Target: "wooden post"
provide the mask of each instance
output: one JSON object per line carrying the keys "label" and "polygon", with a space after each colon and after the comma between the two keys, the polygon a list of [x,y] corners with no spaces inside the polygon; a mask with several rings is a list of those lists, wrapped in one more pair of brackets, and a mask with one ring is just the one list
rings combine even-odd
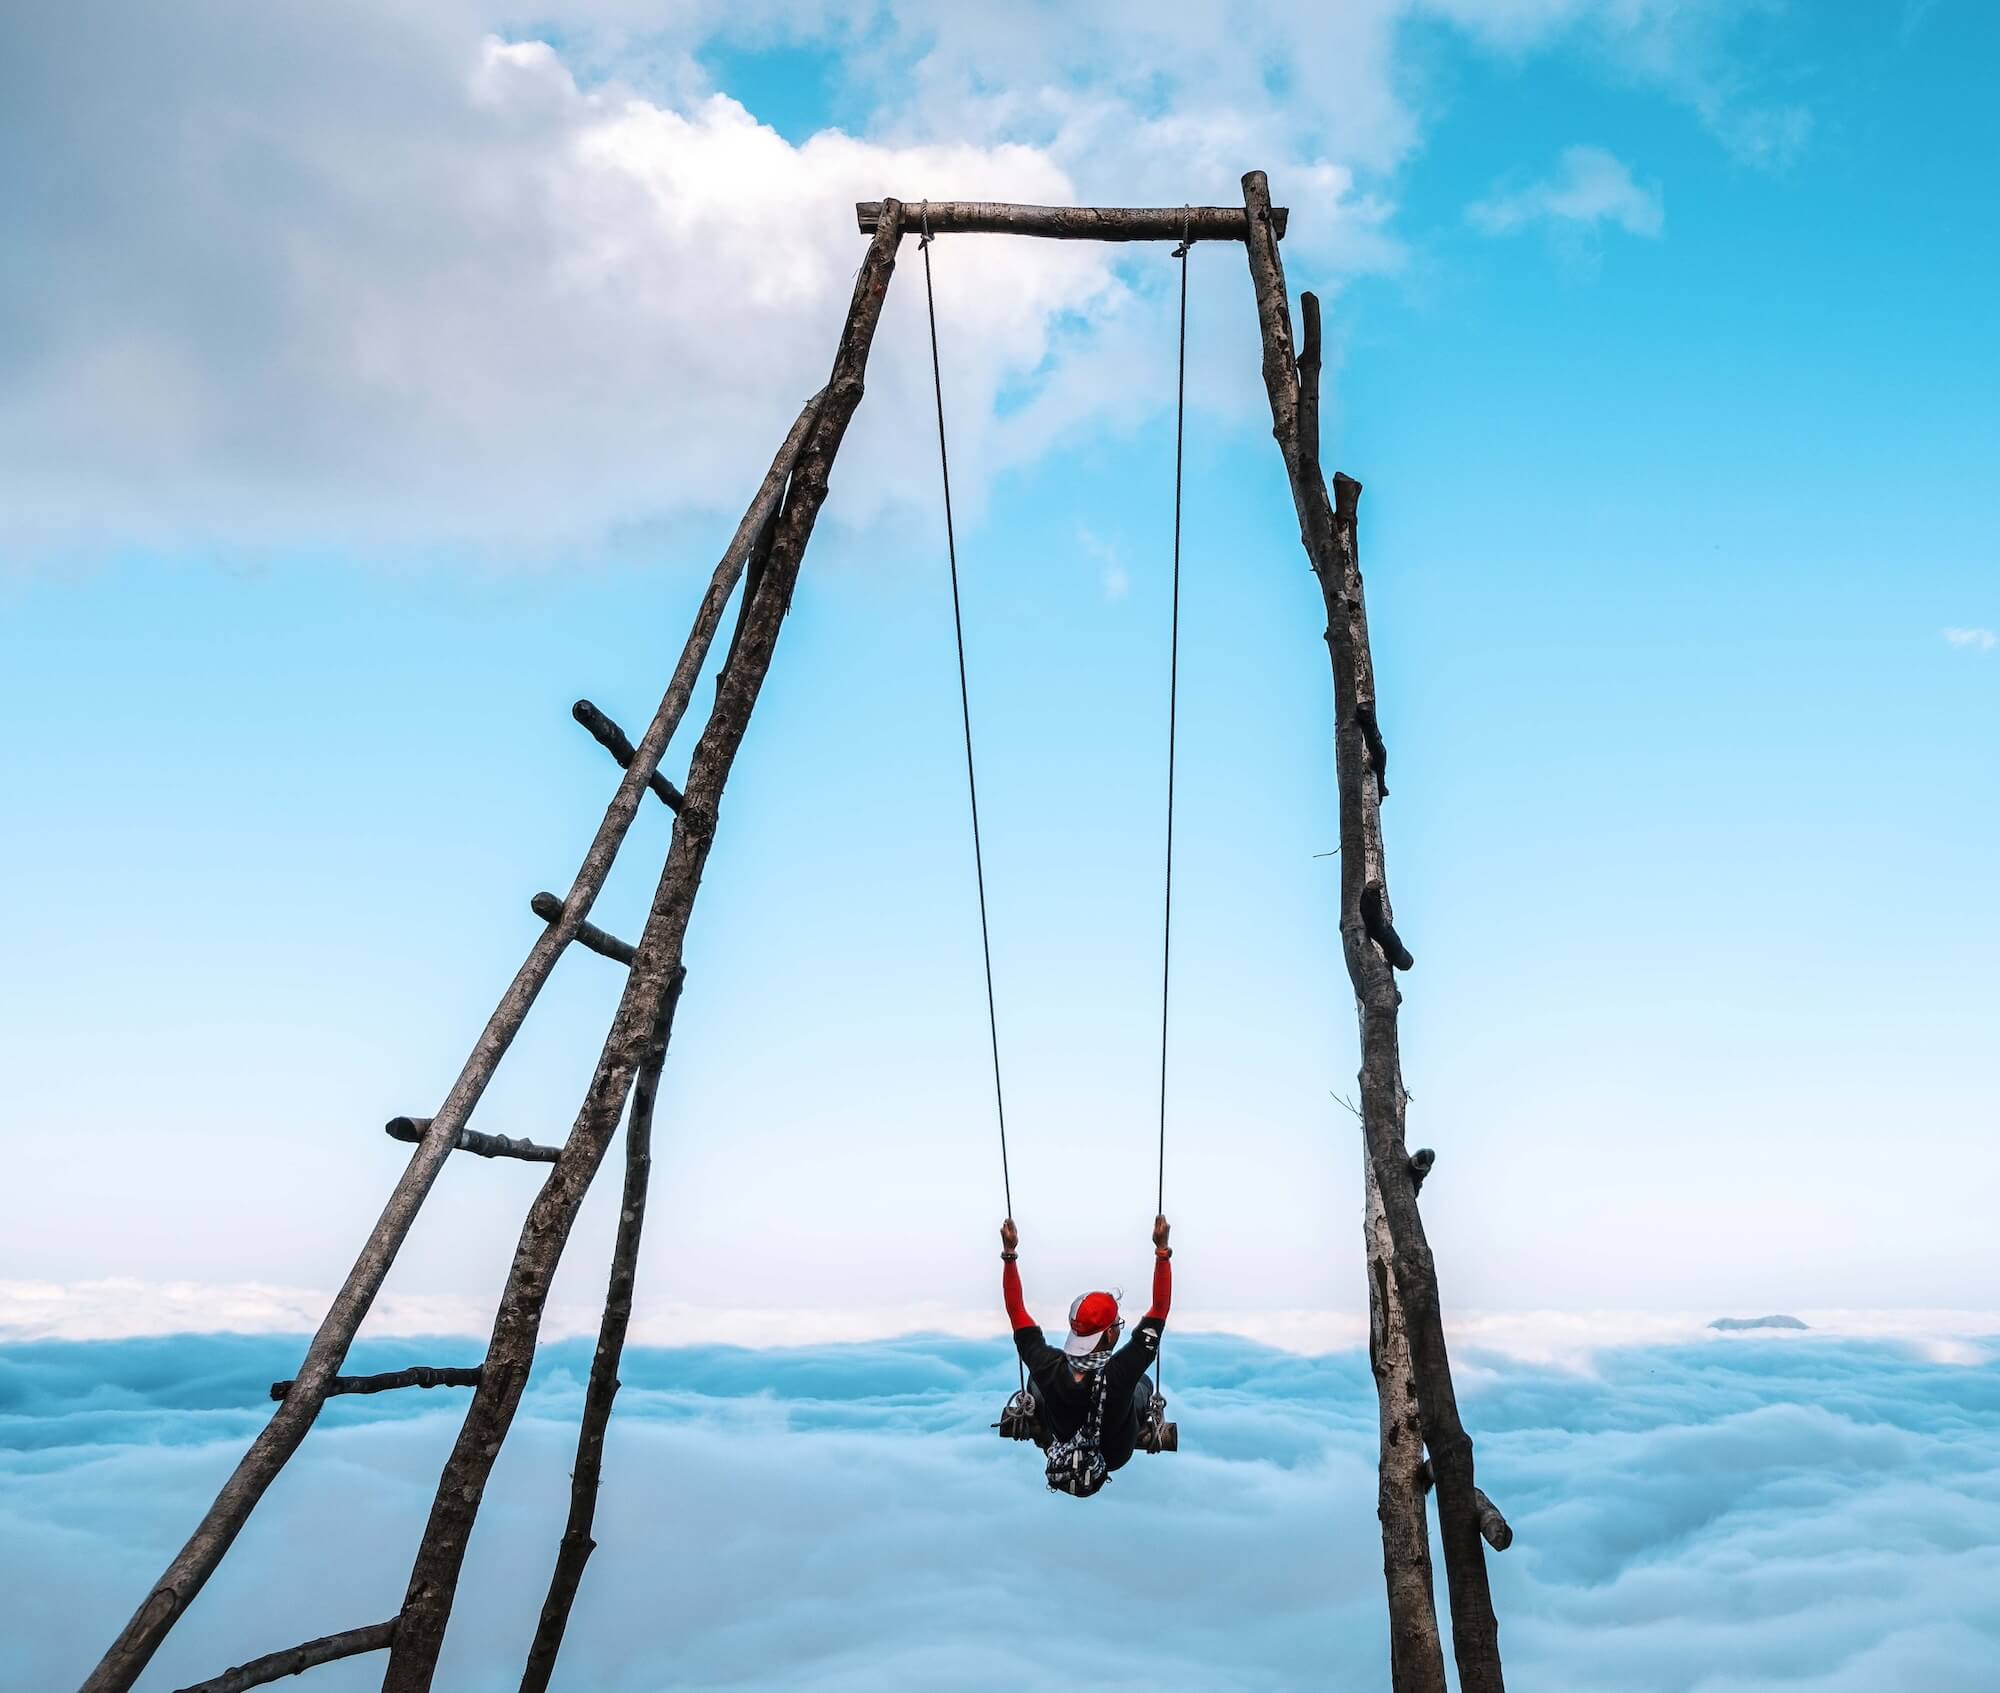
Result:
{"label": "wooden post", "polygon": [[[798,454],[761,585],[745,612],[708,721],[692,756],[668,856],[589,1090],[565,1146],[525,1223],[503,1291],[482,1375],[440,1483],[413,1566],[382,1693],[429,1693],[467,1544],[487,1480],[526,1384],[551,1278],[587,1188],[601,1162],[681,961],[686,930],[715,831],[720,799],[768,669],[806,544],[826,494],[830,467],[862,392],[863,374],[902,230],[902,207],[889,200],[859,273],[828,386]],[[628,786],[642,765],[637,758],[625,774]]]}
{"label": "wooden post", "polygon": [[600,1330],[588,1379],[573,1469],[570,1508],[550,1584],[523,1672],[520,1693],[546,1693],[587,1561],[596,1546],[592,1533],[607,1431],[620,1383],[618,1373],[631,1315],[650,1176],[652,1127],[660,1078],[670,1038],[673,1017],[685,979],[684,969],[673,979],[657,1035],[635,1081],[627,1126],[624,1185]]}
{"label": "wooden post", "polygon": [[1446,1693],[1445,1667],[1437,1617],[1426,1498],[1427,1486],[1422,1431],[1408,1338],[1393,1280],[1393,1251],[1372,1164],[1364,1154],[1365,1194],[1364,1226],[1370,1314],[1370,1363],[1378,1394],[1378,1509],[1390,1625],[1391,1686],[1394,1693]]}
{"label": "wooden post", "polygon": [[1471,1440],[1463,1428],[1453,1391],[1434,1263],[1420,1215],[1405,1134],[1406,1097],[1400,1072],[1395,971],[1411,962],[1393,927],[1380,824],[1381,740],[1356,538],[1359,482],[1337,474],[1331,501],[1317,454],[1317,387],[1302,380],[1265,176],[1253,171],[1242,179],[1250,232],[1245,244],[1259,313],[1266,390],[1306,552],[1323,594],[1334,683],[1336,776],[1339,794],[1342,947],[1356,997],[1361,1039],[1361,1114],[1367,1150],[1389,1239],[1391,1278],[1409,1343],[1415,1397],[1437,1485],[1438,1511],[1461,1693],[1503,1693],[1504,1684],[1480,1527]]}
{"label": "wooden post", "polygon": [[297,1379],[192,1533],[84,1683],[80,1693],[127,1693],[160,1644],[214,1571],[266,1490],[304,1439],[425,1198],[558,959],[580,932],[682,716],[755,537],[775,510],[822,402],[815,395],[793,426],[708,584],[663,699],[609,804],[564,903],[562,916],[537,937],[416,1149],[308,1348]]}

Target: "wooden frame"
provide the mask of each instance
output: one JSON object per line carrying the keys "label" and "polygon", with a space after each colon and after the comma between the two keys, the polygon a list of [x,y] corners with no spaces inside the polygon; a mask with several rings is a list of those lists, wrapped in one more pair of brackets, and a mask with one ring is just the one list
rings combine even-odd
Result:
{"label": "wooden frame", "polygon": [[[200,1685],[199,1693],[236,1693],[321,1663],[386,1648],[385,1693],[423,1693],[431,1687],[478,1507],[531,1369],[549,1287],[582,1202],[630,1100],[623,1199],[603,1318],[585,1397],[569,1515],[521,1687],[545,1693],[589,1553],[602,1454],[630,1312],[647,1190],[654,1103],[685,975],[682,947],[715,831],[720,802],[769,667],[839,446],[861,397],[867,359],[903,236],[984,233],[1105,241],[1237,241],[1244,246],[1257,299],[1267,391],[1310,562],[1321,586],[1333,667],[1342,851],[1341,937],[1361,1019],[1371,1333],[1382,1425],[1381,1507],[1396,1693],[1443,1693],[1444,1676],[1432,1587],[1424,1490],[1434,1472],[1463,1693],[1500,1693],[1500,1663],[1479,1533],[1502,1545],[1506,1525],[1473,1482],[1472,1452],[1452,1395],[1435,1274],[1415,1199],[1430,1155],[1408,1156],[1396,1039],[1395,969],[1411,964],[1389,913],[1379,814],[1384,766],[1354,535],[1359,483],[1337,475],[1331,500],[1318,461],[1318,303],[1305,295],[1306,345],[1295,353],[1278,247],[1287,219],[1253,171],[1241,207],[1094,208],[884,200],[857,205],[857,224],[869,238],[826,387],[801,410],[711,578],[659,709],[638,744],[587,700],[573,714],[624,772],[567,896],[539,893],[531,904],[545,924],[434,1117],[394,1118],[387,1131],[416,1149],[292,1380],[272,1386],[279,1405],[190,1537],[83,1684],[82,1693],[125,1693],[209,1577],[332,1393],[465,1386],[473,1391],[394,1618],[266,1655]],[[525,1221],[481,1364],[348,1378],[337,1373],[422,1204],[453,1150],[551,1165]],[[574,942],[626,968],[624,988],[578,1116],[560,1147],[470,1129],[470,1116],[559,958]],[[617,852],[649,790],[674,814],[671,843],[642,932],[628,944],[587,921]],[[744,590],[712,707],[681,787],[659,770],[739,580]]]}

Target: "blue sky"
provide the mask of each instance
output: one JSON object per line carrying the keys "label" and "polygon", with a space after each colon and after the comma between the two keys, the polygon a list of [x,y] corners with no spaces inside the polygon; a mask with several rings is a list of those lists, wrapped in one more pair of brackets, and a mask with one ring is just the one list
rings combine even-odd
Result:
{"label": "blue sky", "polygon": [[[1995,21],[1974,5],[1354,4],[1222,34],[1197,9],[1167,6],[1104,67],[1101,14],[1042,31],[915,6],[678,12],[641,30],[620,6],[361,8],[342,19],[216,3],[99,31],[87,5],[0,21],[6,123],[38,166],[0,189],[0,372],[0,700],[10,918],[0,1280],[63,1286],[119,1276],[138,1328],[163,1284],[320,1290],[337,1283],[399,1165],[381,1119],[431,1110],[534,929],[526,897],[572,873],[612,774],[565,714],[585,694],[636,730],[659,692],[698,586],[794,407],[821,379],[857,248],[847,204],[866,193],[1225,201],[1254,164],[1294,208],[1289,279],[1330,301],[1329,461],[1364,479],[1363,543],[1392,760],[1387,826],[1400,922],[1418,959],[1404,1016],[1414,1140],[1441,1153],[1425,1202],[1453,1309],[2000,1306],[1991,1250],[2000,660],[1990,100]],[[915,252],[892,293],[875,372],[724,816],[665,1094],[645,1288],[694,1309],[987,1310],[999,1204]],[[1017,1195],[1034,1299],[1052,1309],[1082,1280],[1140,1281],[1150,1207],[1172,353],[1170,260],[962,241],[937,246]],[[1357,1307],[1349,1008],[1334,943],[1325,656],[1279,465],[1258,415],[1254,318],[1240,254],[1194,254],[1169,1194],[1187,1306],[1216,1313]],[[609,965],[570,960],[481,1113],[487,1129],[553,1139],[573,1113],[616,987]],[[531,1176],[453,1168],[391,1281],[392,1294],[484,1302],[503,1268]],[[649,816],[599,912],[631,930],[666,838]],[[589,1212],[567,1292],[590,1298],[610,1220]]]}
{"label": "blue sky", "polygon": [[[129,1611],[292,1372],[406,1150],[378,1130],[433,1108],[536,928],[528,897],[567,885],[613,771],[567,718],[589,696],[637,732],[675,656],[699,585],[798,404],[822,381],[859,247],[859,197],[1228,202],[1253,165],[1293,209],[1287,266],[1327,302],[1327,457],[1367,485],[1361,520],[1390,770],[1412,1137],[1440,1161],[1424,1193],[1480,1475],[1518,1531],[1493,1567],[1509,1667],[1522,1686],[1591,1693],[1958,1693],[1987,1685],[1999,1621],[2000,347],[1992,307],[1999,21],[1969,0],[1343,0],[1252,15],[1183,1],[966,8],[944,0],[193,0],[0,9],[0,1684],[62,1686]],[[567,1662],[580,1686],[1013,1686],[1051,1644],[1102,1687],[1378,1685],[1384,1651],[1321,613],[1304,567],[1257,377],[1258,340],[1240,252],[1193,254],[1168,1201],[1180,1251],[1168,1383],[1185,1437],[1081,1512],[1041,1491],[1032,1458],[990,1435],[1012,1368],[997,1338],[992,1229],[1001,1207],[915,251],[891,291],[871,375],[743,758],[690,937],[612,1473]],[[1151,1213],[1175,270],[1165,253],[942,239],[935,247],[1018,1209],[1030,1306],[1052,1319],[1081,1284],[1143,1285]],[[158,1686],[387,1613],[457,1407],[433,1395],[333,1404],[153,1672]],[[509,1685],[564,1502],[609,1192],[586,1208],[537,1374],[496,1475],[445,1672],[455,1686]],[[440,1183],[356,1349],[356,1369],[471,1360],[536,1175],[456,1161]],[[480,1126],[554,1139],[575,1111],[616,992],[612,966],[567,959],[480,1111]],[[599,906],[629,935],[668,839],[649,809]],[[1801,1311],[1804,1336],[1694,1338],[1720,1312]],[[319,1686],[370,1684],[367,1666],[317,1672]]]}

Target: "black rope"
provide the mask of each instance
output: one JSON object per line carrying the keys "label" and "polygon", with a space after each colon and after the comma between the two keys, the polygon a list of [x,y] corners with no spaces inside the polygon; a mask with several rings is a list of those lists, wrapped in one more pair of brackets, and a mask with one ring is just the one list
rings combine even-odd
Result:
{"label": "black rope", "polygon": [[[1192,244],[1189,228],[1192,214],[1184,212],[1183,239],[1173,254],[1181,264],[1177,376],[1169,704],[1160,1042],[1160,1067],[1156,1213],[1164,1215],[1164,1170],[1166,1130],[1173,862],[1174,782],[1176,758],[1178,671],[1178,626],[1180,595],[1188,280],[1188,258]],[[1154,1393],[1163,1393],[1163,1375],[1160,1352],[1154,1359]]]}
{"label": "black rope", "polygon": [[922,211],[923,235],[920,244],[924,265],[952,599],[980,919],[995,1097],[1007,1215],[1012,1216],[1011,1189],[986,895],[985,889],[963,629],[942,395],[935,305],[929,249],[931,241],[927,201]]}
{"label": "black rope", "polygon": [[1158,1150],[1156,1213],[1164,1213],[1164,1167],[1166,1129],[1173,861],[1174,788],[1177,716],[1178,627],[1181,563],[1183,461],[1187,332],[1188,256],[1192,244],[1188,237],[1188,220],[1184,217],[1183,241],[1173,252],[1181,265],[1176,417],[1169,708],[1169,737],[1167,771],[1161,1009]]}

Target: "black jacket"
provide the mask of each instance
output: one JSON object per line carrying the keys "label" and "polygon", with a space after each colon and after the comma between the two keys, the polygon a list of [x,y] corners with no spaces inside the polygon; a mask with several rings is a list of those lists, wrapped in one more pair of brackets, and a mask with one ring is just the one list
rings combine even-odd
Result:
{"label": "black jacket", "polygon": [[[1137,1432],[1150,1399],[1150,1386],[1144,1381],[1157,1356],[1165,1319],[1148,1316],[1136,1323],[1131,1337],[1104,1368],[1106,1397],[1099,1445],[1108,1468],[1114,1471],[1126,1463],[1133,1453]],[[1079,1382],[1066,1353],[1048,1343],[1040,1327],[1031,1325],[1014,1329],[1013,1338],[1050,1428],[1058,1439],[1074,1436],[1082,1427],[1087,1413],[1092,1385],[1088,1376]]]}

